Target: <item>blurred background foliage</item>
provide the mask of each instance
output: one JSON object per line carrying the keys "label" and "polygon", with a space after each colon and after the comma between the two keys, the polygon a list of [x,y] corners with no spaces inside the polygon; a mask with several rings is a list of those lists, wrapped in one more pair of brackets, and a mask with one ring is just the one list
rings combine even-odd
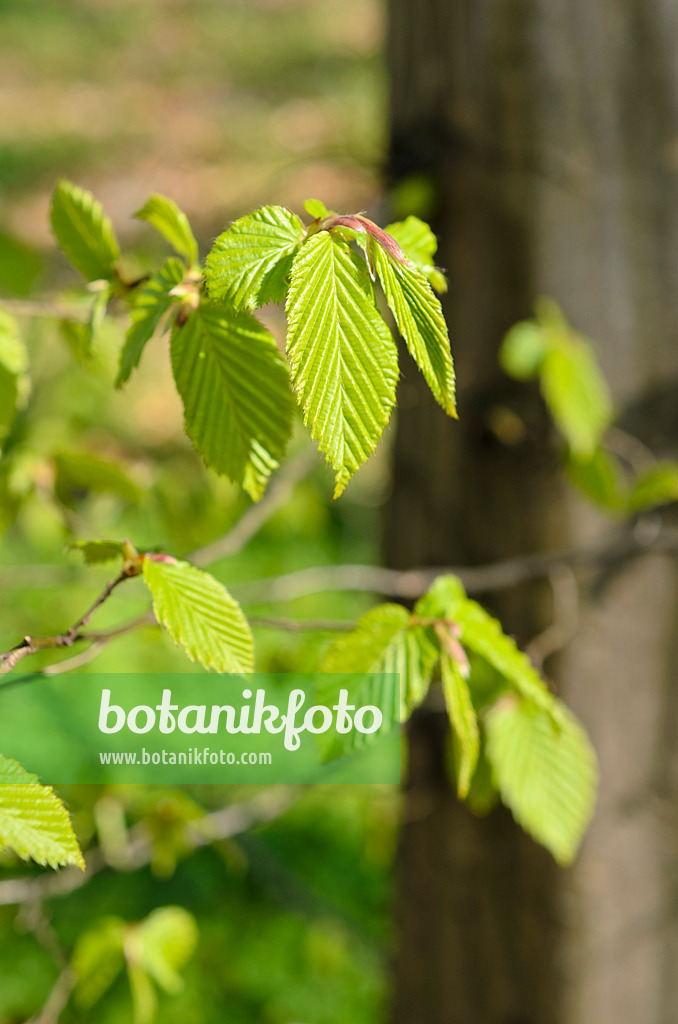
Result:
{"label": "blurred background foliage", "polygon": [[[150,345],[140,370],[122,393],[112,389],[124,322],[103,325],[86,355],[79,323],[59,324],[38,305],[56,296],[76,307],[84,298],[48,232],[48,198],[57,178],[64,175],[93,191],[116,223],[130,273],[145,273],[164,251],[149,229],[130,218],[152,191],[173,197],[190,216],[203,251],[231,219],[262,203],[275,202],[300,210],[304,199],[316,195],[335,209],[353,211],[375,207],[386,126],[382,61],[383,11],[375,0],[248,0],[0,0],[0,301],[19,318],[31,361],[32,391],[3,445],[0,463],[0,642],[5,650],[26,633],[47,633],[74,622],[107,580],[106,569],[86,568],[65,548],[73,539],[128,536],[140,547],[157,547],[179,556],[224,534],[250,503],[236,488],[205,470],[182,432],[180,403],[171,383],[166,344]],[[252,797],[251,788],[211,787],[173,793],[76,787],[65,793],[83,842],[105,846],[105,822],[112,806],[123,828],[141,823],[155,850],[150,866],[134,872],[103,871],[78,892],[49,902],[37,917],[25,907],[0,906],[0,1024],[24,1021],[40,1009],[79,937],[111,913],[127,921],[141,920],[158,907],[180,904],[196,916],[200,937],[179,995],[159,997],[163,1021],[306,1022],[374,1021],[383,1010],[385,968],[391,940],[388,903],[398,794],[387,789],[308,790],[278,819],[187,856],[181,839],[186,821]],[[390,485],[383,451],[360,474],[341,501],[331,504],[331,481],[321,461],[242,553],[210,567],[229,587],[311,565],[378,560],[379,507]],[[103,671],[182,671],[190,664],[164,635],[146,628],[107,646],[95,666]],[[329,636],[256,630],[258,665],[262,670],[314,669]],[[371,603],[367,597],[334,594],[302,598],[286,605],[248,607],[249,612],[355,618]],[[91,1012],[70,1002],[61,1020],[130,1021],[129,983],[121,973]],[[107,603],[95,621],[103,629],[146,609],[142,588],[133,581]],[[6,856],[0,864],[0,879],[38,873]],[[263,312],[280,337],[279,311]]]}

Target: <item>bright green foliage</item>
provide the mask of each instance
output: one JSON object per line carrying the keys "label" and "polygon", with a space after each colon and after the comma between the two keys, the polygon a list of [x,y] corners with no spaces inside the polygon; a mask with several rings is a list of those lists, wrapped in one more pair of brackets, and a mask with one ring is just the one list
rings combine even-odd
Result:
{"label": "bright green foliage", "polygon": [[400,699],[394,709],[394,722],[404,720],[423,699],[429,687],[438,652],[425,630],[412,624],[410,613],[404,607],[394,604],[385,604],[372,609],[362,616],[354,630],[335,640],[322,661],[320,671],[324,673],[372,673],[398,676],[400,680]]}
{"label": "bright green foliage", "polygon": [[150,1024],[157,1012],[157,997],[154,984],[166,992],[175,994],[183,988],[183,980],[179,973],[193,955],[198,941],[197,925],[192,915],[182,907],[168,906],[156,910],[139,923],[129,924],[116,917],[105,918],[79,939],[73,957],[72,966],[77,979],[75,991],[76,1003],[87,1011],[101,998],[126,965],[132,995],[134,1024]]}
{"label": "bright green foliage", "polygon": [[5,439],[10,429],[17,410],[25,404],[30,388],[28,373],[28,355],[23,341],[20,335],[18,325],[15,319],[0,308],[0,446]]}
{"label": "bright green foliage", "polygon": [[120,367],[116,382],[117,387],[122,386],[129,378],[133,370],[139,363],[145,346],[157,329],[163,317],[177,300],[169,293],[183,281],[186,269],[181,260],[173,257],[166,261],[162,268],[134,293],[132,301],[131,324],[127,332],[120,356]]}
{"label": "bright green foliage", "polygon": [[507,374],[519,380],[526,380],[534,377],[539,372],[545,355],[548,350],[548,337],[544,327],[535,321],[525,321],[517,324],[509,330],[504,339],[500,352],[500,363]]}
{"label": "bright green foliage", "polygon": [[443,689],[446,705],[452,726],[456,743],[457,783],[458,795],[462,798],[467,796],[478,759],[480,744],[480,736],[477,716],[472,701],[468,682],[464,675],[458,662],[443,652],[441,659],[441,669]]}
{"label": "bright green foliage", "polygon": [[238,483],[255,499],[262,495],[268,477],[282,456],[291,431],[293,402],[287,368],[270,333],[247,312],[236,313],[227,307],[202,304],[183,326],[174,328],[171,341],[172,366],[176,385],[184,405],[186,432],[207,465]]}
{"label": "bright green foliage", "polygon": [[598,505],[612,512],[626,510],[627,502],[627,486],[618,460],[602,447],[598,446],[590,458],[569,458],[566,464],[567,473],[571,482],[584,494]]}
{"label": "bright green foliage", "polygon": [[266,206],[234,222],[228,230],[218,237],[207,259],[205,273],[210,296],[215,299],[228,301],[237,309],[255,309],[269,302],[284,302],[292,262],[305,234],[303,225],[297,216],[287,209],[279,206]]}
{"label": "bright green foliage", "polygon": [[597,783],[597,771],[595,757],[584,730],[564,706],[552,698],[557,707],[557,715],[550,714],[533,702],[504,698],[486,715],[487,751],[502,798],[524,829],[551,851],[556,860],[564,866],[573,860],[592,813]]}
{"label": "bright green foliage", "polygon": [[116,279],[116,264],[120,257],[120,251],[111,222],[91,193],[62,179],[57,185],[53,194],[51,209],[51,226],[58,243],[71,262],[84,276],[87,281]]}
{"label": "bright green foliage", "polygon": [[666,462],[657,464],[640,476],[634,483],[628,499],[628,507],[630,512],[635,513],[678,501],[678,463]]}
{"label": "bright green foliage", "polygon": [[437,238],[427,223],[414,216],[408,216],[405,220],[391,224],[385,230],[397,241],[406,257],[414,264],[421,269],[429,282],[440,293],[447,291],[447,282],[442,272],[435,266],[434,257],[438,247]]}
{"label": "bright green foliage", "polygon": [[153,608],[156,619],[191,659],[219,672],[232,673],[252,672],[254,661],[253,642],[250,628],[238,604],[213,576],[184,562],[178,562],[163,555],[145,557],[143,563],[143,576],[153,598]]}
{"label": "bright green foliage", "polygon": [[96,540],[92,541],[78,541],[69,546],[73,549],[78,550],[83,556],[86,564],[101,564],[113,561],[119,558],[124,558],[126,551],[126,547],[125,542],[121,542],[104,540]]}
{"label": "bright green foliage", "polygon": [[369,244],[373,255],[375,267],[388,302],[410,353],[422,372],[437,401],[449,415],[456,416],[455,392],[455,379],[446,326],[439,300],[435,297],[422,271],[412,266],[406,266],[391,258],[381,246],[371,240]]}
{"label": "bright green foliage", "polygon": [[151,224],[170,244],[177,253],[185,259],[189,267],[197,264],[199,256],[198,245],[186,215],[172,199],[160,194],[152,194],[144,205],[134,216]]}
{"label": "bright green foliage", "polygon": [[311,217],[317,220],[322,219],[330,215],[332,211],[327,209],[322,201],[315,199],[309,199],[304,202],[304,208]]}
{"label": "bright green foliage", "polygon": [[75,865],[84,870],[84,860],[72,827],[68,812],[51,787],[40,784],[36,776],[27,772],[15,761],[0,755],[0,848],[11,849],[21,857],[54,868],[65,865]]}
{"label": "bright green foliage", "polygon": [[335,498],[342,492],[351,476],[367,459],[374,450],[388,421],[394,403],[398,372],[396,347],[391,334],[376,308],[366,266],[362,258],[324,231],[311,237],[294,259],[287,305],[288,325],[288,355],[292,369],[292,380],[302,406],[305,422],[335,471],[336,481]]}

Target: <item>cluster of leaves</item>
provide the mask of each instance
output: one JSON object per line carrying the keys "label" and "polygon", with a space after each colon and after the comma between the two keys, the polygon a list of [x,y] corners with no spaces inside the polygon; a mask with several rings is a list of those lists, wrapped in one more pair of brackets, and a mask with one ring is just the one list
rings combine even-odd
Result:
{"label": "cluster of leaves", "polygon": [[132,997],[134,1024],[149,1024],[156,1016],[158,1005],[156,986],[166,993],[175,994],[183,987],[180,971],[192,956],[198,942],[198,930],[194,917],[181,906],[168,906],[157,909],[141,922],[129,923],[117,917],[105,918],[79,938],[73,954],[72,968],[76,978],[74,997],[76,1004],[88,1013],[113,983],[122,970],[126,969]]}
{"label": "cluster of leaves", "polygon": [[605,437],[614,420],[614,411],[607,383],[598,365],[592,344],[573,329],[554,302],[543,300],[537,304],[536,318],[515,324],[505,337],[500,354],[501,363],[507,373],[518,380],[538,379],[544,400],[567,446],[566,468],[571,482],[586,496],[608,512],[620,516],[634,515],[678,500],[678,462],[652,462],[647,468],[639,469],[626,466],[621,458],[605,444]]}
{"label": "cluster of leaves", "polygon": [[[306,225],[286,207],[266,206],[238,220],[215,241],[203,271],[198,262],[198,247],[186,217],[171,199],[154,194],[136,215],[158,229],[177,253],[146,281],[128,282],[122,275],[120,250],[110,221],[91,193],[62,180],[54,192],[50,221],[58,242],[94,294],[85,345],[111,302],[121,298],[130,304],[131,322],[121,354],[117,384],[122,387],[138,364],[145,346],[157,331],[169,330],[173,376],[183,403],[186,432],[207,465],[240,485],[257,500],[284,452],[291,433],[295,394],[306,424],[336,474],[336,496],[375,449],[394,408],[398,371],[396,340],[378,308],[375,286],[377,280],[408,348],[442,408],[456,416],[453,366],[443,313],[432,286],[442,290],[445,280],[433,264],[437,241],[428,226],[413,216],[384,230],[362,215],[333,214],[315,199],[306,204],[313,223]],[[285,304],[288,324],[285,362],[268,330],[253,316],[253,311],[271,302]]]}
{"label": "cluster of leaves", "polygon": [[30,858],[42,865],[54,868],[65,865],[75,865],[84,870],[84,860],[72,827],[69,815],[62,802],[49,786],[41,785],[37,777],[27,772],[15,761],[0,755],[0,848],[11,848],[24,859]]}
{"label": "cluster of leaves", "polygon": [[[379,686],[380,707],[390,706],[392,725],[404,721],[425,698],[434,680],[440,679],[451,726],[453,764],[459,796],[477,813],[487,813],[500,797],[522,827],[549,850],[560,864],[572,862],[592,813],[598,783],[595,755],[583,727],[549,690],[529,660],[502,631],[500,625],[479,604],[468,598],[456,576],[441,576],[410,611],[397,604],[383,604],[363,615],[355,630],[335,640],[320,668],[327,673],[374,672],[356,699],[370,704]],[[328,676],[327,702],[331,701],[342,683]]]}

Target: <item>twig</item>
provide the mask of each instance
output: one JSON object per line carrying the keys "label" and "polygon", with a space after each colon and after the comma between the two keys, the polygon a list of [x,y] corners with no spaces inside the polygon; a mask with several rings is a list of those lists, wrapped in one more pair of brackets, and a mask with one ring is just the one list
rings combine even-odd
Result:
{"label": "twig", "polygon": [[[185,829],[184,844],[186,850],[192,850],[241,834],[254,826],[274,820],[294,804],[306,787],[278,785],[259,792],[248,802],[227,807],[188,824]],[[96,848],[86,854],[87,868],[84,874],[79,869],[71,868],[29,879],[12,879],[0,882],[0,905],[11,905],[45,900],[66,895],[82,887],[93,877],[109,866],[101,848]],[[116,859],[116,870],[134,871],[150,863],[154,854],[154,842],[142,826],[135,826],[130,832],[130,840],[124,858]]]}
{"label": "twig", "polygon": [[298,482],[310,473],[317,460],[315,452],[305,451],[300,455],[289,461],[273,480],[270,487],[262,499],[248,509],[229,532],[221,538],[190,553],[187,557],[188,562],[200,567],[207,566],[240,552],[248,542],[289,498]]}
{"label": "twig", "polygon": [[[26,635],[20,643],[0,656],[0,675],[10,672],[20,660],[27,656],[49,649],[70,648],[77,642],[88,638],[87,634],[82,634],[81,630],[88,624],[92,616],[110,596],[116,587],[131,576],[124,570],[114,579],[107,584],[104,590],[83,615],[66,631],[51,636],[34,638]],[[101,639],[95,635],[94,640]]]}
{"label": "twig", "polygon": [[67,1005],[76,983],[77,977],[71,966],[67,966],[60,973],[42,1009],[37,1016],[30,1019],[27,1024],[56,1024]]}
{"label": "twig", "polygon": [[330,619],[300,620],[279,617],[259,616],[248,616],[248,620],[252,625],[294,633],[307,632],[342,632],[349,631],[354,628],[355,622],[351,621]]}
{"label": "twig", "polygon": [[68,306],[58,301],[8,300],[2,299],[2,308],[16,316],[41,317],[50,319],[88,322],[91,316],[91,310],[81,305]]}
{"label": "twig", "polygon": [[565,565],[553,570],[549,577],[553,598],[553,622],[526,645],[526,652],[535,666],[541,669],[547,657],[563,649],[573,638],[576,634],[579,622],[579,588],[576,577],[572,569]]}

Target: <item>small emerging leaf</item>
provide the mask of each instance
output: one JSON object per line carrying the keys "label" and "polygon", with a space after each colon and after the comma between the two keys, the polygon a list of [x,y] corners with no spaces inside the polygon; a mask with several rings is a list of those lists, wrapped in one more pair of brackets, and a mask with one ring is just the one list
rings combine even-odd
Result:
{"label": "small emerging leaf", "polygon": [[16,761],[0,755],[0,847],[13,849],[19,856],[53,868],[66,865],[75,865],[84,870],[84,860],[66,808],[51,787],[40,784],[36,776],[24,770]]}
{"label": "small emerging leaf", "polygon": [[186,563],[152,555],[144,557],[143,576],[153,598],[153,608],[156,619],[191,659],[219,672],[244,673],[253,671],[254,655],[251,630],[238,604],[213,576]]}
{"label": "small emerging leaf", "polygon": [[322,219],[330,215],[332,212],[327,209],[322,201],[315,199],[309,199],[304,202],[304,208],[309,215],[316,220]]}
{"label": "small emerging leaf", "polygon": [[121,542],[104,540],[97,540],[93,541],[79,541],[72,543],[69,547],[73,550],[77,550],[82,554],[86,564],[101,564],[125,557],[126,549],[125,542]]}
{"label": "small emerging leaf", "polygon": [[162,318],[176,300],[171,294],[172,289],[181,283],[185,274],[185,266],[179,259],[172,257],[166,261],[162,268],[145,283],[134,296],[131,314],[131,324],[126,333],[125,341],[120,354],[120,365],[115,387],[121,387],[129,378],[140,361],[145,346],[157,329]]}
{"label": "small emerging leaf", "polygon": [[408,216],[405,220],[391,224],[384,230],[396,240],[407,258],[422,270],[428,281],[436,291],[443,293],[447,291],[447,283],[443,273],[435,266],[434,257],[438,247],[437,238],[427,223],[414,216]]}
{"label": "small emerging leaf", "polygon": [[667,462],[658,464],[640,476],[634,483],[628,501],[629,511],[636,513],[678,501],[678,463]]}
{"label": "small emerging leaf", "polygon": [[458,663],[444,653],[441,658],[442,683],[446,706],[456,740],[457,758],[457,787],[459,797],[463,799],[467,796],[479,756],[480,738],[477,716],[472,702],[468,681],[464,676]]}
{"label": "small emerging leaf", "polygon": [[52,229],[60,246],[71,262],[84,276],[88,281],[103,280],[113,280],[116,276],[116,264],[120,257],[119,246],[111,223],[100,204],[91,193],[65,180],[61,180],[54,190],[50,214]]}
{"label": "small emerging leaf", "polygon": [[500,362],[502,367],[508,375],[518,380],[527,380],[537,375],[542,364],[545,355],[548,350],[548,340],[547,333],[543,326],[534,321],[524,321],[517,324],[509,330],[504,339],[500,351]]}
{"label": "small emerging leaf", "polygon": [[193,233],[187,216],[172,199],[160,194],[151,195],[146,203],[134,216],[151,224],[167,240],[177,253],[185,259],[190,268],[198,262],[198,245]]}
{"label": "small emerging leaf", "polygon": [[577,458],[570,453],[566,466],[567,472],[571,482],[585,495],[601,507],[613,511],[623,510],[627,503],[627,486],[618,460],[601,447],[597,447],[591,457]]}
{"label": "small emerging leaf", "polygon": [[612,404],[607,384],[601,373],[590,345],[582,339],[575,336],[565,344],[550,349],[544,357],[541,367],[541,387],[544,398],[556,424],[565,438],[573,453],[581,457],[593,455],[612,419]]}
{"label": "small emerging leaf", "polygon": [[109,988],[124,966],[124,944],[126,923],[117,917],[107,917],[98,922],[96,926],[80,936],[74,949],[71,965],[76,978],[75,995],[76,1002],[82,1009],[89,1010]]}
{"label": "small emerging leaf", "polygon": [[207,258],[205,274],[210,296],[217,300],[227,300],[237,309],[254,309],[270,302],[280,303],[285,299],[288,278],[294,256],[301,244],[305,233],[304,226],[297,216],[286,208],[278,206],[267,206],[235,221],[228,230],[218,237]]}

